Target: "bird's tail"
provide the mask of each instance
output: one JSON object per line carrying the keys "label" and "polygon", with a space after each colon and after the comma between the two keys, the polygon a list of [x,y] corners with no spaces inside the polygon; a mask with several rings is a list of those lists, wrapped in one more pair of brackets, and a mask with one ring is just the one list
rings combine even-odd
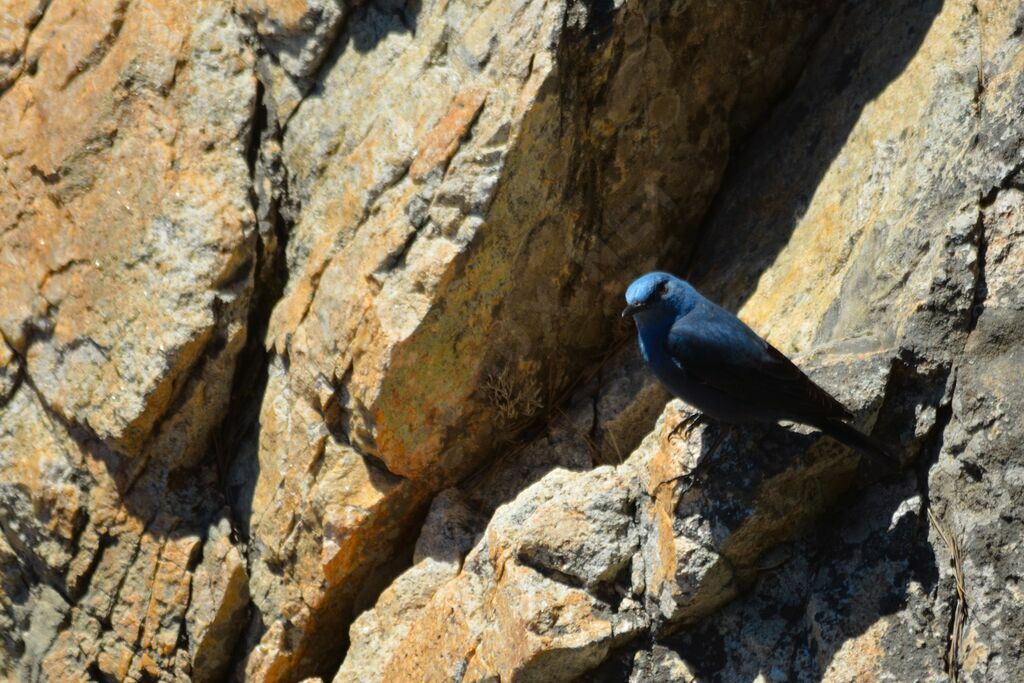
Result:
{"label": "bird's tail", "polygon": [[900,467],[900,458],[898,452],[845,422],[835,419],[827,419],[815,425],[822,431],[836,440],[871,457],[887,468]]}

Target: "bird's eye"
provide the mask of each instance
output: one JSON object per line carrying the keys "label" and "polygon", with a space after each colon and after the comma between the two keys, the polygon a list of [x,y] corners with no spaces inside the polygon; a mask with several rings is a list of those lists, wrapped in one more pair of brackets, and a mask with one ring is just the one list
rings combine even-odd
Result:
{"label": "bird's eye", "polygon": [[657,285],[655,289],[655,296],[658,297],[662,296],[667,290],[668,282],[667,280],[661,280]]}

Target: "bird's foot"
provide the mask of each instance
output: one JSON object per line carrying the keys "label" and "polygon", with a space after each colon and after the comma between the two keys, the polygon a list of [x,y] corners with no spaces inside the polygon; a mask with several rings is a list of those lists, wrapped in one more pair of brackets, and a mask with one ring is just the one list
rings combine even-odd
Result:
{"label": "bird's foot", "polygon": [[694,484],[696,480],[695,475],[696,471],[696,467],[692,469],[689,469],[678,475],[664,480],[660,482],[655,489],[655,493],[662,486],[680,481],[685,481],[685,485],[681,492],[682,493],[686,493]]}
{"label": "bird's foot", "polygon": [[690,490],[699,479],[703,479],[706,472],[708,471],[710,463],[710,457],[706,456],[678,475],[669,478],[662,481],[657,485],[656,490],[662,486],[680,481],[684,482],[683,488],[678,492],[683,495]]}
{"label": "bird's foot", "polygon": [[[681,480],[686,481],[681,493],[687,492],[696,482],[699,476],[703,477],[710,467],[726,434],[731,431],[731,425],[726,425],[726,433],[716,430],[713,440],[695,464],[680,474],[662,481],[657,485],[656,489],[664,485],[673,483]],[[696,424],[711,423],[702,413],[689,416],[673,429],[669,437],[681,427],[685,429],[684,433],[688,437],[689,432],[687,428],[692,429]],[[690,420],[692,424],[683,424]]]}
{"label": "bird's foot", "polygon": [[695,428],[702,424],[707,424],[709,421],[706,415],[702,413],[693,413],[682,419],[668,434],[668,441],[671,442],[674,437],[681,435],[684,440],[688,439]]}

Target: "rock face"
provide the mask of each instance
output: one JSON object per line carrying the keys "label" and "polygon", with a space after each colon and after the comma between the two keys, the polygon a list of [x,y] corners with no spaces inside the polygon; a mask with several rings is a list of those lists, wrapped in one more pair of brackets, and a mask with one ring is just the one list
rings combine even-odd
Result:
{"label": "rock face", "polygon": [[[1019,462],[1024,309],[1024,135],[1018,122],[1024,95],[1024,9],[1011,2],[676,2],[452,1],[157,3],[24,0],[0,12],[0,352],[0,677],[16,680],[574,680],[1022,680],[1023,471]],[[860,427],[899,448],[903,472],[891,474],[808,429],[707,425],[683,439],[669,433],[688,409],[651,382],[617,313],[626,283],[653,266],[677,271],[741,315],[848,406]]]}
{"label": "rock face", "polygon": [[[3,530],[4,577],[0,605],[5,624],[0,670],[17,679],[184,677],[190,669],[189,647],[180,647],[187,611],[204,593],[190,591],[191,577],[204,548],[205,528],[218,515],[210,469],[196,466],[212,456],[211,440],[230,401],[233,370],[246,337],[255,233],[246,153],[252,132],[257,83],[246,28],[229,9],[217,3],[164,3],[154,6],[117,1],[95,4],[18,2],[4,20],[15,22],[5,63],[10,65],[0,100],[3,207],[0,231],[0,331],[3,337],[3,395],[0,411],[0,526]],[[196,652],[206,647],[197,633]]]}
{"label": "rock face", "polygon": [[[612,339],[612,320],[629,276],[672,254],[683,254],[724,169],[731,139],[790,77],[825,11],[814,3],[787,3],[783,13],[635,2],[615,10],[556,2],[484,3],[427,3],[355,7],[333,40],[308,96],[292,110],[263,159],[276,155],[288,193],[277,199],[288,228],[285,289],[268,322],[269,376],[262,402],[257,452],[240,457],[238,467],[251,460],[252,495],[240,513],[249,529],[254,606],[264,617],[244,670],[249,678],[274,680],[330,670],[331,641],[351,618],[362,588],[376,568],[392,560],[430,496],[472,472],[558,399],[587,365],[600,357]],[[289,110],[287,88],[273,80],[270,111]],[[732,65],[727,79],[717,78],[722,61]],[[680,86],[696,94],[681,99]]]}
{"label": "rock face", "polygon": [[[457,576],[438,586],[427,608],[402,615],[404,641],[380,653],[390,659],[386,674],[441,681],[465,672],[469,678],[570,679],[584,671],[606,680],[944,680],[952,669],[968,680],[1012,680],[1022,674],[1016,615],[1021,599],[1015,587],[1022,556],[1012,510],[1019,502],[1008,444],[1017,444],[1011,395],[1020,374],[1011,367],[1018,307],[1009,291],[990,284],[1014,267],[1012,234],[1020,230],[1018,176],[1023,149],[1012,116],[1023,85],[1012,71],[1022,47],[1012,27],[1022,19],[1005,8],[909,3],[883,8],[863,3],[841,8],[796,87],[740,155],[708,220],[692,277],[792,353],[857,414],[859,423],[899,447],[915,472],[874,485],[880,474],[828,441],[753,427],[719,436],[708,428],[683,447],[653,433],[612,476],[602,468],[576,475],[565,493],[567,472],[554,470],[497,512]],[[498,606],[517,601],[524,616],[534,601],[555,601],[568,587],[591,606],[567,627],[555,620],[517,624]],[[594,537],[611,554],[621,538],[636,538],[627,570],[602,586],[585,568]],[[632,513],[587,528],[587,508],[616,493]],[[599,435],[586,411],[610,390],[600,386],[578,398],[578,430]],[[712,469],[680,484],[670,480],[713,452]],[[567,647],[548,634],[591,633],[583,646]],[[499,658],[486,650],[494,641],[537,643],[535,649],[506,647]],[[538,514],[537,498],[549,495],[562,511]],[[508,467],[500,462],[487,482],[507,478]],[[673,404],[665,414],[668,425],[681,417]],[[525,587],[515,578],[531,569],[536,573]],[[843,513],[833,512],[836,500],[849,501]],[[360,643],[354,641],[348,657],[360,656]],[[983,29],[1002,26],[997,38]]]}

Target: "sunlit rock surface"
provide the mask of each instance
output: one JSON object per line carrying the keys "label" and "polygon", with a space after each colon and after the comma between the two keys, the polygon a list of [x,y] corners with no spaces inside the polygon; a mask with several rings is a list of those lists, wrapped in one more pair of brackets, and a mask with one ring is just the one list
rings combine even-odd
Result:
{"label": "sunlit rock surface", "polygon": [[[0,11],[0,363],[0,679],[48,680],[716,680],[1023,680],[1021,463],[1024,158],[1024,10],[1011,1],[669,2],[239,0],[233,3],[17,0]],[[651,267],[674,270],[738,313],[853,411],[857,425],[897,448],[903,470],[890,471],[804,428],[706,425],[683,439],[669,433],[689,409],[651,381],[618,314],[625,284]]]}

